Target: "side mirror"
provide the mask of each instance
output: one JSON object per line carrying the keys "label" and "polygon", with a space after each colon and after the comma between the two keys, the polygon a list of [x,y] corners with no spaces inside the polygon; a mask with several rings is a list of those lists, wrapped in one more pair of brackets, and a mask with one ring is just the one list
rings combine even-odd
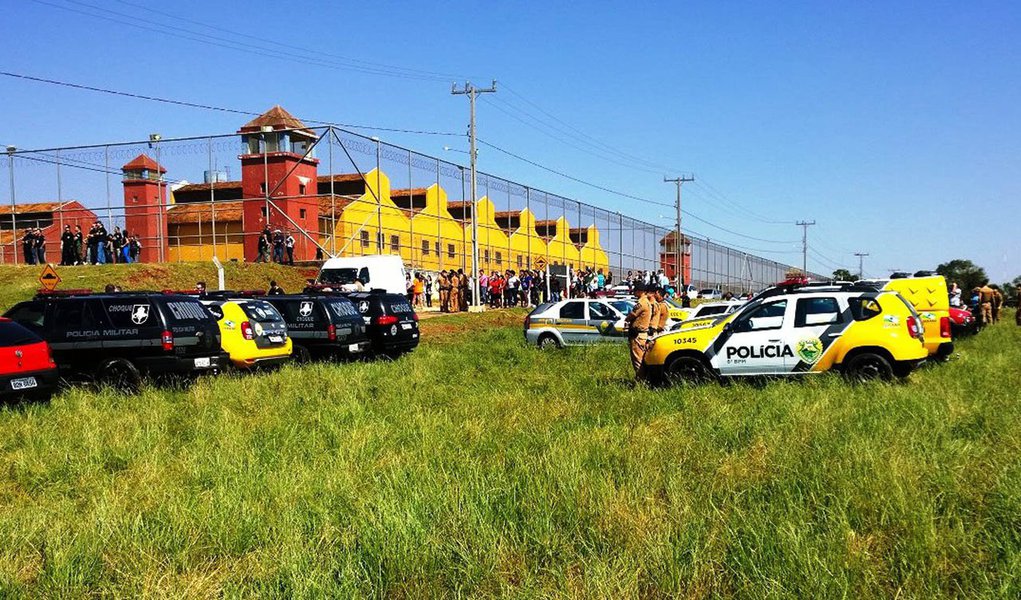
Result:
{"label": "side mirror", "polygon": [[729,322],[724,325],[723,329],[723,333],[727,333],[731,332],[734,328],[733,326],[733,322]]}

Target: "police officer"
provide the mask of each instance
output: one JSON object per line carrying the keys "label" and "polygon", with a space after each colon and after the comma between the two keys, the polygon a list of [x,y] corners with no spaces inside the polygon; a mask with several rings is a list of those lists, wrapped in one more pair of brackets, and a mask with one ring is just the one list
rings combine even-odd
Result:
{"label": "police officer", "polygon": [[986,280],[979,290],[979,297],[981,320],[981,326],[984,327],[991,324],[993,319],[992,302],[993,304],[993,290],[989,286]]}
{"label": "police officer", "polygon": [[669,306],[666,300],[666,291],[662,288],[658,288],[656,292],[657,309],[656,316],[656,321],[654,325],[654,333],[657,335],[664,332],[666,327],[667,321],[669,317]]}
{"label": "police officer", "polygon": [[460,311],[460,287],[457,272],[452,269],[449,275],[449,285],[448,308],[448,312],[452,313]]}
{"label": "police officer", "polygon": [[469,283],[467,275],[464,273],[463,269],[458,269],[458,283],[459,305],[459,311],[468,311],[469,293]]}
{"label": "police officer", "polygon": [[1003,301],[1003,296],[998,288],[992,288],[993,293],[991,305],[992,323],[999,323],[999,314]]}
{"label": "police officer", "polygon": [[652,307],[646,293],[645,284],[635,284],[635,293],[639,298],[632,310],[624,320],[629,327],[628,331],[631,360],[636,375],[640,372],[647,346],[648,338],[648,331],[651,324]]}
{"label": "police officer", "polygon": [[449,312],[450,281],[446,270],[441,270],[438,277],[438,284],[440,308],[441,312]]}

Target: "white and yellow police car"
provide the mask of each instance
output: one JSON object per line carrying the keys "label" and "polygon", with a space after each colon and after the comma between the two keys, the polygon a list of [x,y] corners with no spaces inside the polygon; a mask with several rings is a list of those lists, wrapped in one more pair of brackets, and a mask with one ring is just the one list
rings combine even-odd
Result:
{"label": "white and yellow police car", "polygon": [[602,342],[625,341],[627,332],[624,313],[613,305],[613,299],[594,299],[580,298],[541,304],[526,317],[524,323],[524,335],[527,342],[544,349],[573,345],[579,345]]}
{"label": "white and yellow police car", "polygon": [[721,377],[744,376],[800,375],[837,369],[855,379],[889,379],[894,376],[905,377],[929,355],[925,347],[922,321],[911,305],[899,294],[871,283],[820,285],[792,279],[761,293],[735,312],[712,321],[656,336],[646,354],[640,376],[654,382],[697,383]]}

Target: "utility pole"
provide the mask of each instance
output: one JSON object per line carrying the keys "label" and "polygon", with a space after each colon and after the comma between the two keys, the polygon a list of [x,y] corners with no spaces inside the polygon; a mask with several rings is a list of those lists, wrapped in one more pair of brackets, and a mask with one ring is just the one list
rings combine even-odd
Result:
{"label": "utility pole", "polygon": [[470,81],[465,83],[462,89],[458,89],[457,84],[452,84],[451,95],[467,95],[469,99],[470,111],[469,135],[470,171],[470,191],[472,199],[472,232],[473,236],[472,253],[472,270],[470,274],[473,292],[472,306],[481,311],[479,281],[478,210],[478,203],[476,179],[477,156],[476,141],[476,96],[481,93],[496,93],[496,80],[493,80],[490,88],[477,88]]}
{"label": "utility pole", "polygon": [[14,156],[17,149],[15,146],[7,146],[6,150],[8,155],[10,187],[11,215],[12,230],[11,228],[12,238],[12,242],[13,264],[18,265],[18,244],[16,224],[16,206],[15,183]]}
{"label": "utility pole", "polygon": [[863,279],[863,258],[869,256],[869,253],[861,252],[857,252],[853,254],[859,258],[859,279]]}
{"label": "utility pole", "polygon": [[676,294],[683,294],[685,290],[683,252],[683,241],[681,223],[682,219],[681,204],[681,189],[683,183],[694,181],[694,176],[688,177],[683,176],[675,178],[668,178],[664,176],[664,183],[676,183],[676,213],[675,248],[676,260],[675,264]]}
{"label": "utility pole", "polygon": [[816,224],[815,220],[810,221],[797,221],[795,225],[803,227],[803,238],[802,242],[803,248],[803,265],[802,267],[803,275],[807,275],[807,251],[808,247],[807,242],[807,228]]}

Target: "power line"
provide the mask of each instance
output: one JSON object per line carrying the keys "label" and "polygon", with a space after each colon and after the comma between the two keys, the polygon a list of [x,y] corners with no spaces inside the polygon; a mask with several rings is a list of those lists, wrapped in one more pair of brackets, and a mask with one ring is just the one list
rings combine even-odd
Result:
{"label": "power line", "polygon": [[[4,71],[0,71],[0,75],[13,78],[77,89],[173,105],[247,116],[259,116],[259,112],[222,107],[192,102],[98,87]],[[461,136],[462,134],[451,132],[421,130],[341,123],[302,118],[302,120],[310,123],[360,129],[426,135],[451,136]]]}
{"label": "power line", "polygon": [[[499,152],[543,170],[580,184],[605,192],[628,199],[634,200],[648,204],[668,208],[675,208],[674,205],[652,200],[610,188],[584,180],[536,162],[532,160],[483,140],[479,138],[478,142]],[[795,243],[794,241],[784,240],[773,240],[752,236],[731,230],[707,220],[689,211],[682,211],[682,214],[709,226],[736,236],[766,243],[785,244]]]}
{"label": "power line", "polygon": [[713,198],[721,202],[724,202],[733,206],[746,216],[761,222],[769,224],[790,224],[790,220],[777,220],[764,217],[731,199],[705,181],[699,181],[694,184],[705,190]]}
{"label": "power line", "polygon": [[803,271],[807,272],[807,252],[808,248],[807,241],[807,228],[816,224],[814,220],[810,221],[797,221],[796,225],[803,228],[802,244],[803,264]]}

